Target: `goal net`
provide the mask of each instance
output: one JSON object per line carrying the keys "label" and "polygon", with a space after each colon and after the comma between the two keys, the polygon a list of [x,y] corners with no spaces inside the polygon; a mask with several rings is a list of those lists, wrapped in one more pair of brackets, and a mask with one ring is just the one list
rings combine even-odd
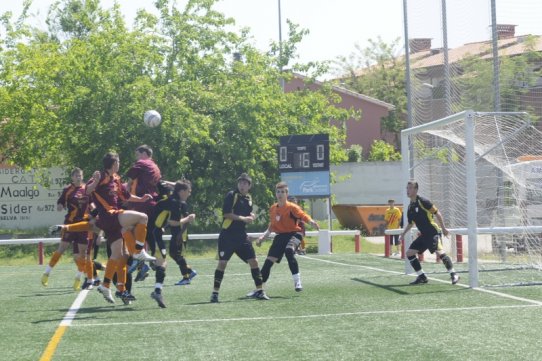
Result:
{"label": "goal net", "polygon": [[[469,272],[469,283],[471,287],[542,284],[542,133],[532,126],[527,113],[496,113],[465,111],[445,118],[404,130],[402,134],[402,145],[404,180],[415,179],[419,185],[419,194],[430,199],[442,213],[447,227],[457,234],[463,234],[463,247],[465,258],[469,262],[462,267]],[[452,242],[445,242],[451,255],[454,251]]]}

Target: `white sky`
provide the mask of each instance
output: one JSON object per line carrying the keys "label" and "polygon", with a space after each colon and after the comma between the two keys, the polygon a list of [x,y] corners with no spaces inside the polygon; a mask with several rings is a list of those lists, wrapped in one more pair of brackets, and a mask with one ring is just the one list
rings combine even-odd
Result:
{"label": "white sky", "polygon": [[[403,38],[404,25],[403,18],[403,0],[224,0],[220,0],[216,7],[224,14],[235,19],[239,27],[249,27],[253,36],[253,42],[260,50],[267,50],[271,40],[278,41],[278,3],[281,2],[282,28],[283,39],[287,36],[286,18],[311,31],[298,49],[300,62],[332,60],[341,55],[347,56],[354,52],[356,43],[365,48],[368,38],[375,39],[379,36],[388,43],[398,37]],[[447,0],[448,46],[454,47],[465,43],[490,39],[489,25],[491,17],[490,0]],[[542,0],[495,0],[497,5],[497,23],[518,25],[515,34],[542,34]],[[408,0],[409,20],[409,37],[433,38],[433,47],[442,47],[441,0]],[[130,25],[138,7],[153,11],[153,0],[118,0]],[[48,8],[54,0],[34,0],[31,8],[36,17],[33,24],[45,26],[44,19]],[[18,15],[23,0],[1,0],[0,5],[0,13],[10,10]],[[110,6],[114,0],[100,0],[104,6]],[[187,0],[176,0],[181,8]]]}

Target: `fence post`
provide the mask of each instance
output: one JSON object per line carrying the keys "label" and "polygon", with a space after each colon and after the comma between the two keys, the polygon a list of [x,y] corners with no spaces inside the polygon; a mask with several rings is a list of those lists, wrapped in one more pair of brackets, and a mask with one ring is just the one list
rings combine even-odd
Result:
{"label": "fence post", "polygon": [[455,235],[456,243],[456,262],[463,262],[463,250],[462,235],[458,234]]}
{"label": "fence post", "polygon": [[386,257],[389,257],[390,255],[390,240],[391,236],[390,235],[386,235],[384,236],[385,248],[385,252],[384,256]]}
{"label": "fence post", "polygon": [[354,235],[355,249],[355,253],[360,253],[361,251],[360,234],[358,233]]}
{"label": "fence post", "polygon": [[320,229],[318,235],[318,254],[329,254],[331,253],[330,242],[330,234],[329,230],[324,230]]}
{"label": "fence post", "polygon": [[44,255],[44,249],[43,242],[39,242],[38,245],[38,259],[39,265],[43,265]]}

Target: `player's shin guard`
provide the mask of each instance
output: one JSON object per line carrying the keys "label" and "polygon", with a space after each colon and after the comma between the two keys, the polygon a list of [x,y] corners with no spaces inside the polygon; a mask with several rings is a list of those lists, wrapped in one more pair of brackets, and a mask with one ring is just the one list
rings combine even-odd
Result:
{"label": "player's shin guard", "polygon": [[117,270],[117,287],[120,292],[122,292],[126,290],[127,269],[126,264],[126,260],[123,258],[117,260],[116,264]]}
{"label": "player's shin guard", "polygon": [[157,266],[155,271],[155,275],[156,283],[163,284],[165,279],[165,268],[162,266]]}
{"label": "player's shin guard", "polygon": [[261,270],[262,280],[264,283],[267,282],[268,279],[270,274],[271,267],[273,266],[273,262],[268,259],[266,259],[263,266]]}
{"label": "player's shin guard", "polygon": [[134,228],[135,244],[136,253],[142,250],[145,244],[146,237],[147,233],[147,228],[146,224],[139,223],[137,224],[136,224]]}
{"label": "player's shin guard", "polygon": [[215,270],[214,279],[214,288],[215,290],[219,290],[224,276],[224,271],[221,271],[217,269]]}
{"label": "player's shin guard", "polygon": [[256,268],[251,268],[251,274],[254,281],[255,285],[257,289],[261,288],[263,282],[261,273],[259,268],[258,267]]}
{"label": "player's shin guard", "polygon": [[299,272],[299,266],[297,261],[295,257],[295,253],[293,249],[291,248],[286,248],[285,253],[285,255],[287,259],[289,267],[291,271],[292,275],[298,274]]}
{"label": "player's shin guard", "polygon": [[413,256],[408,257],[408,259],[414,270],[417,272],[421,271],[422,267],[417,257],[415,255]]}
{"label": "player's shin guard", "polygon": [[126,282],[125,287],[126,285],[126,290],[131,293],[132,288],[133,278],[131,273],[127,273],[126,276]]}
{"label": "player's shin guard", "polygon": [[49,267],[53,268],[58,262],[62,255],[62,253],[55,251],[52,256],[49,262]]}
{"label": "player's shin guard", "polygon": [[129,255],[130,254],[134,254],[136,250],[136,241],[132,231],[128,230],[128,231],[123,232],[122,236],[125,244],[128,250]]}
{"label": "player's shin guard", "polygon": [[440,257],[440,258],[448,271],[451,271],[453,268],[453,264],[450,257],[449,256],[445,254],[441,254]]}
{"label": "player's shin guard", "polygon": [[176,262],[179,267],[180,271],[183,276],[186,276],[190,274],[192,270],[188,265],[185,258],[182,256],[176,256],[175,259]]}
{"label": "player's shin guard", "polygon": [[64,225],[64,230],[68,232],[87,232],[91,230],[91,227],[88,221],[84,221],[80,222],[66,225]]}
{"label": "player's shin guard", "polygon": [[78,272],[85,273],[86,273],[86,268],[85,266],[86,262],[84,256],[82,258],[80,254],[75,260],[75,262],[77,266]]}
{"label": "player's shin guard", "polygon": [[116,260],[110,259],[109,259],[107,263],[106,270],[104,276],[104,281],[103,283],[105,287],[109,288],[112,280],[116,273]]}

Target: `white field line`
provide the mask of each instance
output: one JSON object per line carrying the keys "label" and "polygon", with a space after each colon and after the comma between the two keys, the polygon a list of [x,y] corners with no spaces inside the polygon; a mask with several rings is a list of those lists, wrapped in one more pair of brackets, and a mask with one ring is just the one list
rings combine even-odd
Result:
{"label": "white field line", "polygon": [[80,291],[77,297],[73,303],[64,317],[60,324],[60,326],[71,326],[73,320],[74,320],[77,313],[81,307],[82,304],[89,292],[88,288],[81,291]]}
{"label": "white field line", "polygon": [[500,306],[480,306],[470,307],[448,308],[431,308],[404,310],[406,309],[396,310],[366,311],[338,313],[301,315],[281,316],[244,317],[236,318],[195,319],[189,320],[169,320],[130,322],[100,323],[84,324],[75,323],[70,327],[91,327],[141,325],[164,324],[183,324],[206,323],[228,322],[237,321],[271,321],[297,319],[305,319],[331,317],[366,316],[388,314],[423,313],[443,312],[448,311],[452,312],[461,311],[479,311],[499,309],[525,308],[532,307],[538,307],[538,305],[502,305]]}
{"label": "white field line", "polygon": [[[394,271],[361,265],[357,265],[339,262],[315,258],[308,256],[303,256],[304,258],[316,261],[345,266],[361,268],[376,271],[401,275],[405,274],[402,272]],[[518,301],[529,303],[538,306],[542,306],[542,301],[539,301],[511,295],[491,290],[480,288],[473,288],[473,290],[490,294],[505,298],[512,299]],[[436,278],[429,277],[427,278],[433,281],[443,283],[450,283],[450,281],[446,281]],[[454,286],[466,288],[470,288],[469,286],[464,284],[459,283]],[[407,276],[417,276],[413,274]]]}

